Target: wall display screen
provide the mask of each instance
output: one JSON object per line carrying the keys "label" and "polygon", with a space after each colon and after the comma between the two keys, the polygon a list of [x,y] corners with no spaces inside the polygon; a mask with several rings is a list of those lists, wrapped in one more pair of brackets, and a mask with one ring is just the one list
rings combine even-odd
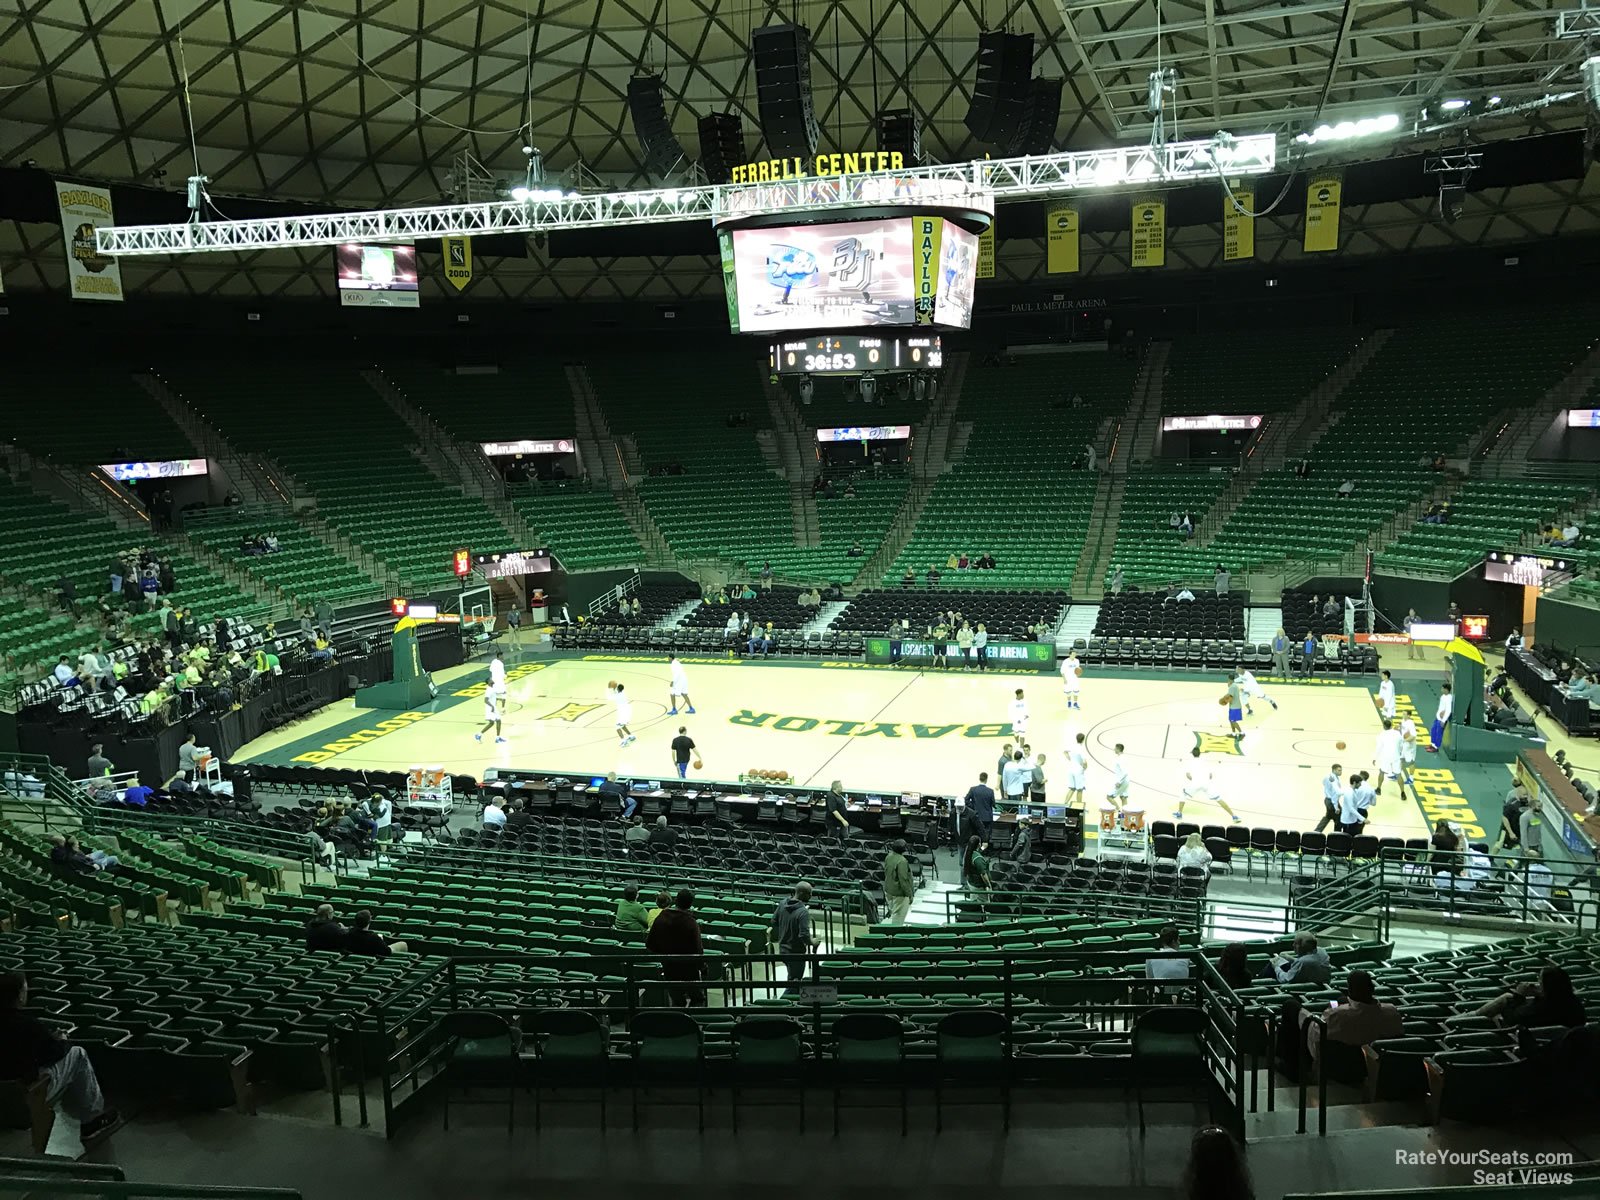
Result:
{"label": "wall display screen", "polygon": [[744,332],[800,330],[822,327],[853,328],[912,325],[914,320],[912,227],[906,218],[732,231],[737,328]]}
{"label": "wall display screen", "polygon": [[336,247],[337,279],[342,305],[347,306],[416,308],[419,303],[419,286],[415,246],[407,244],[372,244],[346,243]]}

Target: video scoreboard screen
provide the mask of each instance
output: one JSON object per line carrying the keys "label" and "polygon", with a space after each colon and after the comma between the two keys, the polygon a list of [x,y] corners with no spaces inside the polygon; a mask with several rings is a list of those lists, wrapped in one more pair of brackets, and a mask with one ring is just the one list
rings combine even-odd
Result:
{"label": "video scoreboard screen", "polygon": [[845,375],[894,371],[932,370],[942,368],[942,342],[937,334],[891,334],[879,336],[848,334],[818,334],[773,344],[769,352],[769,365],[775,374]]}
{"label": "video scoreboard screen", "polygon": [[489,579],[550,572],[553,568],[553,560],[549,548],[473,554],[474,567]]}
{"label": "video scoreboard screen", "polygon": [[1484,576],[1487,581],[1508,583],[1546,588],[1571,580],[1576,568],[1575,562],[1561,557],[1531,554],[1515,551],[1492,551],[1485,557]]}

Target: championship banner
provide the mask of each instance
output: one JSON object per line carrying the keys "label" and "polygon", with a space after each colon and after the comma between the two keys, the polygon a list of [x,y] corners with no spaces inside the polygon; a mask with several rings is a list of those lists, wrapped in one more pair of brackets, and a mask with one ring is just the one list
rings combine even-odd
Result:
{"label": "championship banner", "polygon": [[914,308],[916,325],[929,325],[933,323],[940,270],[943,227],[943,219],[935,216],[914,216],[913,222]]}
{"label": "championship banner", "polygon": [[1131,235],[1130,266],[1135,268],[1164,266],[1165,250],[1165,203],[1160,200],[1145,200],[1133,203],[1131,215]]}
{"label": "championship banner", "polygon": [[995,279],[995,234],[992,224],[979,234],[978,253],[975,279]]}
{"label": "championship banner", "polygon": [[458,291],[463,291],[473,278],[473,267],[471,245],[471,238],[464,236],[448,236],[441,239],[444,258],[446,280]]}
{"label": "championship banner", "polygon": [[99,254],[95,239],[96,229],[113,225],[112,203],[109,190],[59,181],[55,183],[66,251],[70,297],[74,299],[105,301],[121,301],[124,297],[118,260]]}
{"label": "championship banner", "polygon": [[1340,213],[1342,194],[1342,177],[1338,175],[1325,175],[1312,178],[1308,183],[1303,247],[1305,252],[1325,252],[1338,250]]}
{"label": "championship banner", "polygon": [[1046,217],[1047,243],[1047,258],[1046,269],[1048,274],[1076,274],[1080,268],[1080,223],[1078,211],[1072,206],[1058,205],[1047,210]]}
{"label": "championship banner", "polygon": [[1255,211],[1255,194],[1252,188],[1233,186],[1223,192],[1223,203],[1224,262],[1254,259],[1254,216],[1248,215]]}

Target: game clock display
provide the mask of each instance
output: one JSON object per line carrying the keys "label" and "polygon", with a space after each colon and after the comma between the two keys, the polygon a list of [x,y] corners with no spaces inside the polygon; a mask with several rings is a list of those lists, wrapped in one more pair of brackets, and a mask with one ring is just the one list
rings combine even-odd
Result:
{"label": "game clock display", "polygon": [[935,369],[942,367],[942,342],[936,334],[872,336],[848,334],[820,334],[773,344],[769,352],[769,365],[776,374],[806,374],[839,375]]}

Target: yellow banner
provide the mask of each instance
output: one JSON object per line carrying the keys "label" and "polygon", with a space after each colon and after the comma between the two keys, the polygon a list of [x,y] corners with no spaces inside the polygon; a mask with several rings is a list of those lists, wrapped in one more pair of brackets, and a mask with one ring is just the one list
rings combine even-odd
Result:
{"label": "yellow banner", "polygon": [[1130,266],[1135,268],[1164,266],[1165,250],[1165,203],[1159,200],[1146,200],[1136,202],[1132,205]]}
{"label": "yellow banner", "polygon": [[976,279],[995,279],[995,257],[996,249],[994,229],[992,225],[980,232],[976,273]]}
{"label": "yellow banner", "polygon": [[1047,243],[1047,274],[1066,274],[1077,273],[1080,268],[1080,226],[1079,213],[1074,207],[1059,205],[1048,209],[1046,215]]}
{"label": "yellow banner", "polygon": [[470,283],[473,277],[471,242],[470,237],[442,237],[442,245],[446,279],[456,290],[461,291]]}
{"label": "yellow banner", "polygon": [[1254,216],[1248,214],[1255,212],[1255,194],[1252,188],[1234,186],[1223,192],[1223,207],[1224,261],[1250,260],[1254,258]]}
{"label": "yellow banner", "polygon": [[1328,252],[1338,250],[1340,213],[1342,194],[1342,177],[1335,174],[1314,177],[1308,182],[1303,247],[1305,252]]}
{"label": "yellow banner", "polygon": [[940,270],[943,218],[934,216],[914,216],[913,224],[915,323],[919,325],[932,325]]}

